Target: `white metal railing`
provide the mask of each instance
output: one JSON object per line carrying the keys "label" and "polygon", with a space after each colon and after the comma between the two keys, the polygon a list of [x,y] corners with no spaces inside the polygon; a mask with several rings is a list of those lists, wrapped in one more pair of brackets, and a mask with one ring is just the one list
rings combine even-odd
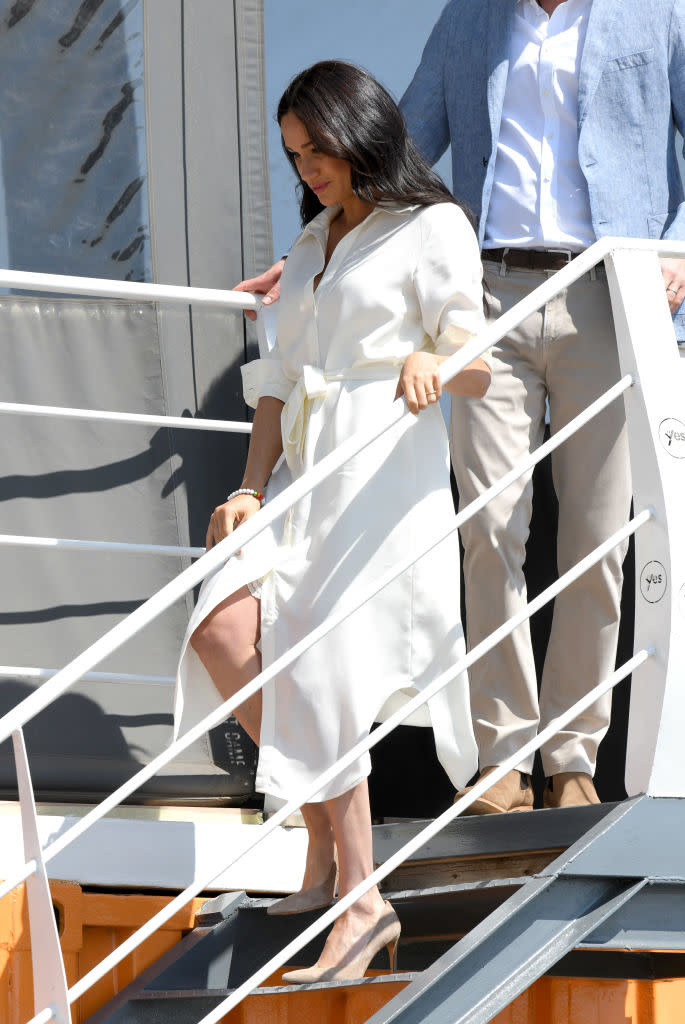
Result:
{"label": "white metal railing", "polygon": [[[107,298],[144,302],[157,302],[181,306],[196,305],[239,310],[259,310],[261,302],[259,298],[249,293],[230,290],[119,281],[114,280],[19,271],[0,269],[0,287],[26,291],[89,297],[100,299]],[[0,304],[12,296],[0,296]]]}
{"label": "white metal railing", "polygon": [[[259,301],[253,294],[235,291],[112,281],[112,280],[0,270],[0,285],[14,289],[108,298],[127,301],[162,302],[178,305],[198,304],[234,310],[259,309]],[[43,418],[57,418],[140,426],[246,434],[251,434],[252,424],[247,421],[228,421],[186,416],[155,415],[18,403],[0,402],[0,414],[21,415]],[[200,558],[205,552],[205,548],[177,545],[164,545],[0,534],[0,546],[125,553],[145,555]],[[50,678],[57,671],[24,667],[0,667],[0,677],[13,675],[25,678]],[[90,673],[86,677],[123,681],[122,674]],[[131,676],[142,681],[153,681],[154,677]]]}
{"label": "white metal railing", "polygon": [[[12,733],[19,744],[22,726],[32,717],[69,688],[82,675],[142,628],[157,615],[250,540],[291,505],[333,472],[347,459],[396,423],[400,429],[409,429],[413,420],[405,410],[402,402],[397,402],[374,428],[352,438],[289,488],[266,508],[173,581],[43,686],[0,720],[0,741]],[[532,295],[523,300],[443,365],[442,372],[443,380],[448,380],[469,362],[560,291],[568,286],[603,258],[607,258],[613,300],[619,295],[615,308],[618,312],[617,331],[624,375],[620,381],[563,431],[556,435],[480,499],[456,517],[453,528],[461,524],[490,498],[531,467],[541,457],[564,440],[611,402],[628,393],[636,375],[632,372],[630,335],[635,331],[630,318],[639,320],[639,315],[629,301],[620,304],[623,290],[612,277],[614,263],[624,249],[636,253],[644,252],[648,260],[651,252],[650,275],[656,266],[656,260],[653,254],[657,245],[664,249],[664,243],[646,243],[623,240],[604,239],[559,272]],[[507,622],[439,678],[386,722],[367,739],[296,796],[264,825],[259,828],[256,842],[237,854],[241,857],[283,822],[297,806],[304,802],[355,759],[381,739],[396,725],[436,693],[458,674],[471,665],[533,613],[604,556],[607,551],[630,535],[643,528],[651,531],[649,539],[658,538],[661,544],[659,552],[666,559],[667,555],[662,553],[664,534],[667,548],[673,532],[668,529],[668,511],[664,492],[672,489],[669,476],[659,464],[655,484],[653,472],[647,490],[654,489],[654,501],[641,500],[636,490],[635,508],[639,510],[631,522],[583,560],[527,606],[525,610]],[[20,873],[5,883],[0,890],[0,896],[22,880],[38,878],[48,860],[67,845],[156,771],[180,752],[206,730],[226,717],[231,711],[316,641],[397,575],[410,563],[443,539],[444,535],[429,538],[425,545],[402,565],[386,575],[377,585],[367,590],[355,605],[341,609],[292,649],[202,723],[188,733],[142,770],[128,783],[91,812],[79,823],[41,852],[27,844],[26,854],[29,859]],[[639,643],[637,655],[608,679],[600,682],[595,689],[557,720],[486,780],[476,786],[468,796],[460,800],[395,856],[317,922],[317,931],[322,929],[364,892],[393,869],[402,857],[406,856],[466,807],[491,785],[597,698],[600,694],[609,690],[622,678],[639,667],[644,671],[644,666],[658,662],[658,669],[663,675],[665,662],[668,671],[669,644],[673,645],[672,629],[663,644]],[[124,957],[134,950],[153,931],[194,895],[209,885],[212,879],[202,879],[182,893],[165,908],[70,989],[66,989],[57,978],[47,1009],[37,1000],[40,1011],[33,1019],[32,1024],[53,1019],[67,1023],[69,1012],[69,1006]],[[200,1024],[213,1024],[245,995],[295,951],[295,944],[290,944],[285,950],[203,1020]],[[658,322],[658,330],[664,331],[666,322],[660,313],[665,312],[662,283],[659,298],[662,307],[656,308],[656,278],[648,276],[650,285],[647,305],[653,318],[650,323]],[[669,244],[669,254],[685,255],[685,246]],[[312,938],[311,929],[296,941],[298,949]],[[644,393],[642,374],[645,359],[638,359],[640,371],[638,376]],[[644,291],[645,270],[649,266],[646,261],[640,272],[642,291]],[[59,946],[53,941],[49,955],[59,957]],[[650,452],[651,462],[659,462],[659,452]],[[669,687],[662,682],[661,688],[664,699]],[[22,815],[31,813],[23,800]],[[224,862],[217,866],[216,875],[227,866]],[[624,269],[614,277],[629,276]],[[0,272],[0,284],[8,283]],[[60,289],[74,292],[72,285]],[[644,406],[644,394],[640,394],[640,401]],[[56,290],[51,280],[50,290]],[[664,638],[662,629],[658,640]],[[34,282],[26,287],[36,287]]]}
{"label": "white metal railing", "polygon": [[[83,680],[117,682],[133,682],[170,685],[175,682],[175,677],[167,676],[132,674],[134,673],[88,672],[81,677]],[[7,677],[30,679],[47,679],[57,674],[61,669],[40,667],[0,665],[0,678]]]}
{"label": "white metal railing", "polygon": [[[277,660],[232,698],[186,733],[124,784],[45,849],[44,856],[46,863],[68,846],[93,824],[125,799],[207,731],[220,723],[237,707],[343,621],[357,608],[368,601],[408,568],[416,558],[426,553],[454,532],[494,497],[558,446],[630,386],[631,378],[624,378],[563,429],[532,453],[518,466],[490,488],[478,499],[457,515],[449,527],[432,536],[427,536],[420,550],[410,553],[405,560],[390,570],[362,593],[354,604],[339,609]],[[0,888],[0,897],[28,876],[21,872],[8,880]],[[559,586],[558,580],[553,590],[546,592],[548,600],[557,594]],[[213,878],[205,881],[197,891],[208,887]],[[511,623],[511,632],[520,624],[518,619]],[[498,634],[495,644],[507,634]],[[376,730],[373,735],[376,740],[382,735]],[[275,816],[270,819],[270,825],[274,826]],[[527,614],[533,614],[536,606]],[[404,720],[405,714],[397,721]],[[522,621],[528,616],[524,613]]]}
{"label": "white metal railing", "polygon": [[0,402],[0,414],[9,414],[26,415],[47,418],[59,418],[117,423],[127,425],[139,425],[172,428],[250,434],[252,429],[252,423],[245,421],[230,421],[185,417],[129,413],[17,403]]}
{"label": "white metal railing", "polygon": [[196,558],[203,556],[206,552],[205,547],[199,547],[149,544],[108,541],[102,541],[0,534],[0,547],[25,547],[72,551],[94,551],[122,553],[129,553],[139,555],[174,556],[178,557],[185,556]]}
{"label": "white metal railing", "polygon": [[[407,569],[416,558],[430,550],[459,528],[518,477],[527,472],[626,390],[631,385],[631,378],[627,377],[615,385],[577,417],[490,488],[478,499],[457,515],[450,526],[433,537],[427,536],[420,552],[412,552],[400,563],[364,591],[355,604],[338,610],[232,698],[145,766],[124,784],[45,849],[44,858],[46,863],[62,851],[109,811],[118,805],[207,731],[220,723],[244,700],[251,696],[350,615],[356,608],[369,600]],[[27,877],[24,871],[13,876],[0,886],[0,898]],[[208,886],[214,878],[207,880],[197,891]],[[86,677],[99,677],[99,673],[86,673]],[[383,735],[377,731],[373,733],[376,739]],[[520,624],[517,620],[511,627],[511,631]],[[274,828],[274,817],[269,821]]]}

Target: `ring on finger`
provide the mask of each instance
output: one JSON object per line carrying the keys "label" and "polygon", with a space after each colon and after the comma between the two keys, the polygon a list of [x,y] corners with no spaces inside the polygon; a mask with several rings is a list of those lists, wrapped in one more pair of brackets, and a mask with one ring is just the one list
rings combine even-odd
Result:
{"label": "ring on finger", "polygon": [[671,292],[675,295],[677,295],[679,290],[679,289],[668,286],[666,289],[667,292]]}

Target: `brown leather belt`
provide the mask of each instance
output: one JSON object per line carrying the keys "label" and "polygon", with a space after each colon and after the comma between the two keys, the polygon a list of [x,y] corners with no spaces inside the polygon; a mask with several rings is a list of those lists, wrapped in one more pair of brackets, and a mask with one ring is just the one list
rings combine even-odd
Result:
{"label": "brown leather belt", "polygon": [[[556,271],[567,265],[578,254],[567,250],[545,250],[513,248],[482,249],[482,260],[500,263],[512,268],[545,271]],[[599,268],[604,264],[598,264]]]}

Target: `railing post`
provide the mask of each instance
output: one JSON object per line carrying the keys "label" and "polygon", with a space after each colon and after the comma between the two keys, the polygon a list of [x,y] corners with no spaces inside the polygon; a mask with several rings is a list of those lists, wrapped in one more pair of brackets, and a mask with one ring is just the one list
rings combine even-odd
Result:
{"label": "railing post", "polygon": [[626,766],[626,786],[629,796],[641,793],[663,797],[685,797],[685,772],[682,768],[685,712],[685,505],[685,366],[680,362],[658,257],[652,252],[618,248],[610,252],[606,262],[622,374],[632,373],[636,385],[625,395],[635,510],[651,506],[655,516],[636,536],[635,650],[652,645],[656,653],[633,675]]}
{"label": "railing post", "polygon": [[71,1024],[67,982],[52,900],[38,832],[37,816],[23,729],[12,732],[21,815],[25,862],[35,861],[35,870],[26,882],[30,929],[34,996],[34,1015],[49,1008],[52,1014],[50,1019],[57,1024]]}

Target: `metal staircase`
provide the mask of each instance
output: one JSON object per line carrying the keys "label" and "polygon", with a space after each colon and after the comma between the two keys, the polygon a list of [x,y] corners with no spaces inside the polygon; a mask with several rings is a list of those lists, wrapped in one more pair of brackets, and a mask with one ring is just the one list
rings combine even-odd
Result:
{"label": "metal staircase", "polygon": [[[244,1001],[244,1020],[290,1020],[288,1003],[294,1001],[313,1019],[372,1023],[476,1024],[490,1020],[519,994],[547,972],[558,976],[670,977],[685,972],[685,954],[680,951],[685,932],[685,802],[639,797],[619,804],[531,812],[515,821],[501,817],[460,818],[388,880],[392,886],[419,874],[425,884],[387,892],[403,924],[398,974],[388,974],[382,953],[372,966],[372,974],[359,982],[336,982],[296,987],[280,984],[280,970]],[[218,896],[205,904],[193,932],[88,1021],[87,1024],[193,1024],[215,1008],[322,912],[291,918],[266,917],[269,900],[251,898],[242,892]],[[375,826],[374,845],[379,860],[397,850],[421,823]],[[291,959],[295,966],[316,961],[325,932]],[[327,1004],[330,1016],[314,1018]],[[428,886],[431,875],[440,883]]]}
{"label": "metal staircase", "polygon": [[[33,951],[35,1011],[31,1024],[69,1024],[72,1005],[221,873],[279,828],[293,811],[424,702],[628,536],[636,534],[635,654],[605,680],[588,680],[589,693],[433,821],[377,828],[376,851],[380,866],[353,891],[309,923],[302,917],[267,922],[263,903],[235,893],[207,906],[196,930],[91,1020],[97,1024],[246,1022],[259,1000],[278,1000],[274,1020],[306,1019],[343,1024],[424,1021],[434,1024],[488,1021],[544,973],[607,949],[656,950],[630,969],[657,972],[667,969],[659,958],[685,948],[685,909],[682,846],[685,833],[685,773],[682,767],[685,648],[685,542],[681,526],[685,509],[685,374],[676,350],[657,253],[685,255],[683,244],[602,239],[489,327],[442,368],[450,376],[603,259],[611,290],[622,376],[614,386],[455,519],[452,530],[614,400],[626,402],[634,486],[634,518],[513,617],[293,798],[254,833],[254,843],[216,851],[216,863],[71,986],[67,984],[47,883],[46,864],[188,746],[354,610],[351,606],[338,611],[209,717],[177,741],[68,830],[41,849],[22,729],[30,720],[172,604],[346,460],[394,424],[412,425],[399,402],[373,427],[349,439],[237,531],[165,587],[0,720],[0,740],[12,736],[15,748],[25,842],[25,864],[0,885],[0,899],[27,880]],[[478,819],[458,818],[474,800],[602,694],[632,673],[625,787],[632,798],[619,805]],[[388,885],[404,927],[399,976],[332,986],[312,986],[278,986],[283,965],[312,961],[331,922],[372,885]],[[404,569],[397,565],[361,597],[366,601]],[[205,295],[206,301],[237,305],[237,297]],[[155,302],[161,286],[138,285]],[[176,302],[193,300],[189,289],[177,289]],[[604,960],[605,970],[627,970],[614,961]],[[425,550],[443,538],[425,536]],[[61,285],[74,290],[74,278]]]}

